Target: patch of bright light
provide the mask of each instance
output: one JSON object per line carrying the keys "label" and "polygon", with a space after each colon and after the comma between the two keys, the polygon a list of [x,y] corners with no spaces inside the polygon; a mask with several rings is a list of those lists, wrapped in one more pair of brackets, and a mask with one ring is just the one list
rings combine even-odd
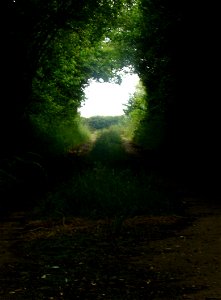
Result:
{"label": "patch of bright light", "polygon": [[107,82],[98,82],[94,80],[90,80],[90,84],[84,89],[86,99],[82,106],[79,110],[81,116],[84,117],[99,116],[97,115],[104,116],[112,116],[123,115],[124,113],[123,109],[125,108],[124,104],[127,104],[130,97],[135,91],[137,85],[139,81],[139,78],[137,74],[128,74],[130,73],[122,75],[122,82],[120,85],[118,84]]}

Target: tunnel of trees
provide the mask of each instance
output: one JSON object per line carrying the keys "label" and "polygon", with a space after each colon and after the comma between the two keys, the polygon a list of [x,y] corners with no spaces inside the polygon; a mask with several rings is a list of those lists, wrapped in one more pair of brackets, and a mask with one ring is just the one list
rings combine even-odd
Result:
{"label": "tunnel of trees", "polygon": [[[215,177],[212,168],[216,163],[216,149],[217,135],[214,99],[211,81],[211,67],[215,62],[213,38],[216,30],[209,16],[212,10],[202,4],[193,4],[186,1],[140,0],[89,0],[83,1],[69,0],[29,0],[8,0],[0,3],[1,19],[1,103],[0,109],[1,163],[1,182],[3,177],[11,175],[5,171],[5,162],[16,156],[20,157],[25,153],[47,153],[47,148],[52,143],[53,135],[68,135],[78,127],[78,109],[84,99],[83,90],[89,78],[120,81],[118,71],[127,66],[132,66],[133,71],[139,75],[145,91],[146,110],[137,134],[143,135],[142,141],[149,150],[156,152],[159,158],[174,172],[182,173],[192,184],[208,186],[208,190],[215,189]],[[149,136],[155,136],[156,141],[148,146]],[[127,108],[133,110],[134,102]]]}

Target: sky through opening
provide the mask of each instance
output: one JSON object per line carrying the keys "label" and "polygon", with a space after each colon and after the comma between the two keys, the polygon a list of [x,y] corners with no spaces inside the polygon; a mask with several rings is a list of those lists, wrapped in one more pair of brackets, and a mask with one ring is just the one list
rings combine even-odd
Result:
{"label": "sky through opening", "polygon": [[98,82],[94,80],[90,80],[90,84],[84,89],[86,99],[82,106],[79,110],[81,116],[87,118],[93,116],[112,116],[123,115],[124,113],[123,109],[125,108],[124,104],[127,104],[130,96],[135,92],[136,86],[139,82],[139,78],[137,74],[124,74],[122,77],[122,82],[120,85],[118,84],[106,82]]}

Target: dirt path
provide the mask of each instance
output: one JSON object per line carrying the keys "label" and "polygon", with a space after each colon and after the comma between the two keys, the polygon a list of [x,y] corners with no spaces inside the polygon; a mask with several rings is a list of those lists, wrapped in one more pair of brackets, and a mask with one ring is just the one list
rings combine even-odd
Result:
{"label": "dirt path", "polygon": [[97,137],[98,134],[96,132],[92,134],[91,133],[91,137],[89,141],[83,144],[81,144],[78,146],[69,151],[69,154],[74,155],[80,156],[84,156],[88,154],[91,150],[92,149],[94,144],[95,144]]}
{"label": "dirt path", "polygon": [[131,299],[177,300],[181,299],[204,300],[221,299],[221,212],[220,207],[211,206],[196,199],[186,198],[186,217],[172,216],[159,217],[141,216],[125,220],[120,232],[116,234],[113,226],[105,220],[95,221],[76,218],[70,221],[65,225],[28,219],[24,224],[24,213],[14,213],[9,219],[1,221],[0,260],[0,281],[1,285],[0,294],[0,300],[21,299],[66,299],[112,299],[116,300]]}
{"label": "dirt path", "polygon": [[[72,218],[68,220],[37,220],[22,212],[16,212],[0,220],[0,300],[39,300],[43,299],[68,300],[78,299],[127,300],[215,300],[221,299],[221,206],[212,204],[211,199],[204,200],[190,197],[186,197],[182,199],[185,203],[183,216],[176,215],[154,216],[149,215],[139,216],[122,220],[94,220],[83,218]],[[139,153],[133,144],[123,141],[126,151],[136,157]],[[77,155],[81,155],[90,151],[92,144],[86,144],[83,148],[79,148]]]}
{"label": "dirt path", "polygon": [[25,213],[23,212],[17,212],[13,213],[9,216],[0,220],[0,234],[1,232],[0,239],[0,266],[7,263],[9,264],[17,260],[17,259],[11,251],[13,247],[13,245],[21,239],[21,233],[24,228],[24,226],[22,226],[22,222],[24,218]]}
{"label": "dirt path", "polygon": [[[165,290],[167,284],[169,290],[179,287],[182,292],[182,297],[176,299],[194,299],[194,300],[213,299],[221,299],[221,212],[220,207],[211,207],[207,204],[203,203],[198,200],[189,198],[191,199],[186,199],[188,207],[187,210],[187,218],[194,220],[192,224],[177,232],[172,236],[165,239],[155,241],[151,241],[148,247],[154,251],[154,255],[150,254],[144,255],[141,261],[142,264],[146,264],[158,274],[161,282],[158,282],[159,292],[159,296],[153,299],[165,299],[160,297],[161,289]],[[134,262],[139,264],[139,259]],[[156,248],[158,253],[155,252]]]}

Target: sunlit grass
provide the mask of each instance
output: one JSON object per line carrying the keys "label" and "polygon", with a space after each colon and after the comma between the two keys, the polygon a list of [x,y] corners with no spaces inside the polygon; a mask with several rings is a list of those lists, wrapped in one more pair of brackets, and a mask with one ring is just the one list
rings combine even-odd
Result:
{"label": "sunlit grass", "polygon": [[68,120],[62,123],[56,122],[49,124],[48,122],[44,122],[44,120],[40,118],[35,118],[37,119],[33,119],[34,129],[35,143],[36,141],[35,149],[41,153],[48,155],[56,156],[63,155],[75,147],[90,140],[91,136],[91,132],[87,126],[87,125],[82,122],[80,118],[76,118],[72,120]]}
{"label": "sunlit grass", "polygon": [[96,142],[90,154],[90,159],[97,162],[101,162],[104,164],[112,164],[121,160],[125,158],[126,154],[124,149],[123,146],[120,134],[117,127],[112,127],[108,129],[105,129],[99,132],[98,135]]}

